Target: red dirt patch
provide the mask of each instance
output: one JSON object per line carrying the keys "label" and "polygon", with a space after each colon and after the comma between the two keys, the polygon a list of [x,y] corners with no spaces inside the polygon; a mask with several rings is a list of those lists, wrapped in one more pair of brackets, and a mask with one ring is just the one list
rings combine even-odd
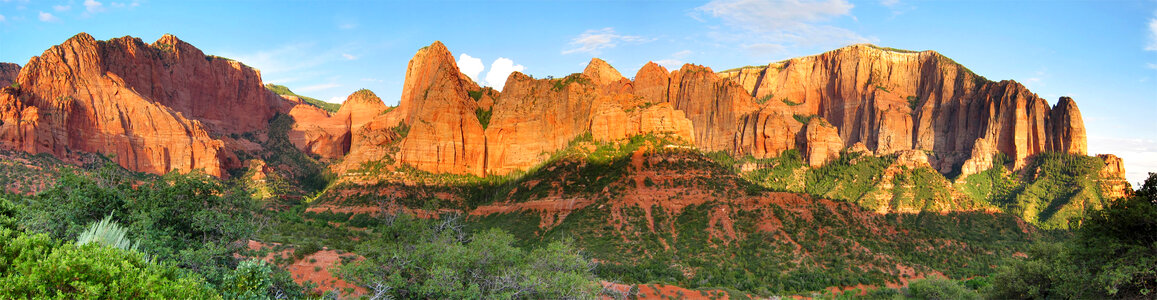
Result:
{"label": "red dirt patch", "polygon": [[[310,282],[318,284],[314,291],[320,293],[331,291],[338,293],[342,299],[356,299],[367,294],[366,290],[338,278],[331,273],[331,269],[341,266],[342,258],[360,260],[364,258],[352,253],[340,254],[335,250],[324,249],[304,257],[300,260],[295,261],[285,268],[290,272],[293,280],[299,284]],[[274,257],[292,257],[293,249],[287,249],[279,252],[272,252],[265,255],[262,259],[270,263],[274,263]],[[264,249],[269,249],[280,244],[274,243],[265,243],[249,240],[247,245],[250,250],[258,251]]]}

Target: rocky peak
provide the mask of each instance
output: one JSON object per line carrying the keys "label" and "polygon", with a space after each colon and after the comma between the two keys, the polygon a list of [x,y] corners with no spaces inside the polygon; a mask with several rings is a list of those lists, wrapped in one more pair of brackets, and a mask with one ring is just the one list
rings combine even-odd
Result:
{"label": "rocky peak", "polygon": [[605,85],[617,82],[624,77],[614,68],[604,61],[598,58],[592,58],[585,69],[583,74],[594,81],[597,85]]}
{"label": "rocky peak", "polygon": [[21,68],[19,65],[12,63],[0,62],[0,89],[7,87],[17,80]]}
{"label": "rocky peak", "polygon": [[664,67],[653,62],[648,62],[636,73],[633,84],[633,90],[634,94],[644,99],[644,102],[651,103],[667,102],[668,98],[668,87],[670,83],[670,72]]}
{"label": "rocky peak", "polygon": [[1082,116],[1074,100],[1069,97],[1061,97],[1057,103],[1051,110],[1050,120],[1052,127],[1052,136],[1055,137],[1052,141],[1052,151],[1084,155],[1087,153],[1087,138]]}

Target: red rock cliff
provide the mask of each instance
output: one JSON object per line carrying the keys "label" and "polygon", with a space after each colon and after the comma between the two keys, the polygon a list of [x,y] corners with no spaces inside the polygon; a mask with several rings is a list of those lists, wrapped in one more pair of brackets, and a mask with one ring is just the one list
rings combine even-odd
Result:
{"label": "red rock cliff", "polygon": [[[813,56],[792,59],[759,67],[721,72],[720,76],[738,83],[754,98],[793,104],[798,113],[820,115],[837,127],[845,145],[861,142],[880,155],[908,149],[932,150],[935,154],[931,164],[942,172],[949,172],[969,159],[983,159],[999,151],[1015,159],[1016,167],[1024,166],[1026,157],[1046,151],[1086,154],[1084,127],[1075,103],[1070,98],[1063,98],[1052,108],[1042,99],[1014,81],[992,82],[975,74],[951,60],[933,51],[913,52],[878,48],[870,45],[856,45]],[[973,151],[979,139],[986,139],[992,144],[991,151],[980,153]]]}
{"label": "red rock cliff", "polygon": [[222,176],[226,168],[241,166],[227,144],[216,138],[229,134],[266,130],[269,120],[286,102],[264,88],[258,71],[232,60],[206,55],[196,48],[170,35],[165,35],[150,45],[130,36],[100,42],[87,34],[81,33],[33,58],[22,68],[16,81],[20,88],[6,88],[0,95],[0,147],[31,152],[48,152],[67,160],[76,152],[98,152],[108,155],[115,161],[130,170],[161,174],[171,171],[205,170],[209,175]]}
{"label": "red rock cliff", "polygon": [[[185,99],[181,89],[166,91],[155,86],[180,85],[173,80],[163,84],[151,81],[158,76],[174,80],[178,77],[167,74],[166,64],[176,72],[180,67],[175,51],[187,56],[188,50],[167,50],[160,41],[149,47],[135,39],[123,38],[101,43],[83,32],[29,60],[18,77],[19,88],[5,88],[0,94],[0,147],[36,153],[48,152],[68,161],[76,152],[97,152],[105,154],[127,169],[160,174],[175,170],[181,172],[201,168],[208,174],[222,176],[224,168],[223,163],[230,157],[222,151],[223,142],[213,139],[203,122],[189,119],[187,114],[150,98],[154,93],[167,95],[165,100]],[[203,55],[196,58],[201,63],[208,63]],[[202,77],[189,77],[183,81],[196,81]],[[147,64],[152,67],[134,67],[133,64]]]}

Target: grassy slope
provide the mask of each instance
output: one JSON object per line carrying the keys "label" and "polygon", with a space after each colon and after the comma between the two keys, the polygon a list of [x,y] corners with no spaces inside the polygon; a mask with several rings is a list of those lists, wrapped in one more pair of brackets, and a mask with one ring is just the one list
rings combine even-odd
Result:
{"label": "grassy slope", "polygon": [[291,91],[288,87],[274,84],[266,84],[267,89],[279,95],[294,96],[298,97],[307,103],[323,109],[328,112],[333,113],[337,112],[341,105],[320,100],[315,98],[299,95]]}

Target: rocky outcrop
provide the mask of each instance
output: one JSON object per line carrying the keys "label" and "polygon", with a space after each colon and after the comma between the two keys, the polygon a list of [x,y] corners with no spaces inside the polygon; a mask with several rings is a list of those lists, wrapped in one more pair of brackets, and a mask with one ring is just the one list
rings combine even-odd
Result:
{"label": "rocky outcrop", "polygon": [[292,96],[281,96],[290,101],[297,101],[288,114],[296,120],[294,126],[288,133],[290,141],[295,147],[304,152],[314,154],[326,159],[335,159],[340,158],[349,153],[352,144],[357,143],[363,136],[354,134],[380,114],[389,108],[371,91],[363,89],[356,92],[347,97],[337,112],[332,115],[318,107],[300,101]]}
{"label": "rocky outcrop", "polygon": [[228,134],[264,130],[275,113],[281,98],[266,89],[261,80],[259,71],[234,60],[213,56],[206,56],[202,51],[172,35],[166,34],[152,44],[145,44],[139,38],[125,37],[98,42],[99,60],[102,70],[123,79],[124,83],[144,98],[182,114],[187,118],[198,120],[214,133]]}
{"label": "rocky outcrop", "polygon": [[[933,51],[913,52],[880,48],[869,45],[856,45],[813,56],[797,58],[761,67],[732,70],[718,74],[742,86],[750,96],[772,102],[791,103],[794,113],[821,116],[837,127],[845,145],[863,143],[871,150],[881,155],[911,148],[935,152],[931,163],[939,172],[949,173],[968,159],[984,160],[971,154],[979,139],[987,139],[994,149],[1012,158],[1016,168],[1024,166],[1028,157],[1048,150],[1085,155],[1086,147],[1083,123],[1072,99],[1063,98],[1051,110],[1047,102],[1014,81],[992,82],[975,74],[951,60]],[[990,155],[989,151],[981,151],[980,155]]]}
{"label": "rocky outcrop", "polygon": [[810,167],[819,167],[838,158],[841,150],[843,149],[843,142],[838,134],[838,129],[820,118],[813,118],[808,122],[805,135],[804,150],[804,157]]}
{"label": "rocky outcrop", "polygon": [[584,70],[582,74],[584,75],[598,85],[608,85],[616,83],[625,78],[615,69],[606,62],[597,58],[592,58],[588,65]]}
{"label": "rocky outcrop", "polygon": [[0,62],[0,88],[7,87],[16,81],[18,74],[19,76],[20,66],[13,63],[8,63]]}
{"label": "rocky outcrop", "polygon": [[[210,175],[221,176],[228,165],[240,165],[230,153],[223,151],[224,143],[211,137],[211,128],[230,131],[257,127],[257,121],[269,107],[265,93],[255,93],[252,98],[237,99],[248,92],[243,87],[247,79],[256,79],[256,71],[235,62],[213,59],[168,35],[150,46],[129,37],[98,42],[87,34],[81,33],[33,58],[21,70],[17,81],[19,88],[5,87],[0,94],[0,147],[35,153],[48,152],[67,161],[82,152],[103,153],[127,169],[158,174],[174,171],[201,169]],[[238,117],[235,124],[227,124],[223,111],[237,112],[249,117]],[[259,101],[265,108],[246,111],[250,103]],[[203,116],[210,125],[189,117]],[[265,91],[256,80],[258,91]]]}
{"label": "rocky outcrop", "polygon": [[1104,168],[1100,171],[1100,185],[1103,196],[1110,199],[1114,199],[1127,197],[1131,195],[1133,191],[1131,185],[1126,178],[1124,164],[1123,160],[1115,155],[1111,154],[1098,154],[1097,157],[1102,159],[1105,164]]}

